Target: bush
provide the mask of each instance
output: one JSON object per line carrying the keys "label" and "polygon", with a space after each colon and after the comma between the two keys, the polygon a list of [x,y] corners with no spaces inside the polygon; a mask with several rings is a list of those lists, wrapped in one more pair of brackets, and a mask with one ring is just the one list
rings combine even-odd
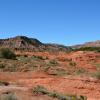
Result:
{"label": "bush", "polygon": [[5,67],[5,65],[4,64],[0,64],[0,69],[6,68]]}
{"label": "bush", "polygon": [[16,56],[10,49],[6,48],[1,48],[0,51],[0,58],[11,59],[16,59]]}
{"label": "bush", "polygon": [[71,66],[76,66],[76,63],[72,61],[68,64]]}
{"label": "bush", "polygon": [[59,100],[86,100],[88,99],[84,96],[70,95],[66,95],[60,94],[54,91],[55,92],[52,92],[48,91],[45,87],[41,86],[38,86],[33,89],[33,93],[40,94],[41,92],[41,94],[49,96],[53,98],[57,98]]}
{"label": "bush", "polygon": [[66,71],[66,70],[59,68],[57,69],[56,69],[54,73],[56,74],[54,75],[61,76],[69,75],[69,72]]}
{"label": "bush", "polygon": [[0,86],[8,86],[9,84],[9,83],[4,81],[0,81]]}
{"label": "bush", "polygon": [[86,71],[86,70],[82,68],[78,69],[77,68],[76,74],[79,75],[87,72]]}
{"label": "bush", "polygon": [[58,62],[55,60],[53,59],[49,61],[49,64],[54,65],[58,65]]}
{"label": "bush", "polygon": [[96,79],[100,79],[100,71],[97,72],[92,75],[92,76],[98,78]]}
{"label": "bush", "polygon": [[95,65],[98,70],[100,70],[100,64],[97,64]]}
{"label": "bush", "polygon": [[33,89],[33,92],[39,94],[37,93],[47,94],[48,92],[48,90],[42,86],[39,86],[39,85]]}

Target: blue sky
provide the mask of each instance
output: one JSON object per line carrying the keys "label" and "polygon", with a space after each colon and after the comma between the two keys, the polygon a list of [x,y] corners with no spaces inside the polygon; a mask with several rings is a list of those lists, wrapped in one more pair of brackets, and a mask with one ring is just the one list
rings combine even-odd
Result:
{"label": "blue sky", "polygon": [[67,45],[71,45],[83,43],[89,41],[91,41],[100,40],[100,0],[0,0],[0,38],[4,38],[13,37],[17,35],[23,35],[31,37],[36,38],[45,43],[57,43]]}

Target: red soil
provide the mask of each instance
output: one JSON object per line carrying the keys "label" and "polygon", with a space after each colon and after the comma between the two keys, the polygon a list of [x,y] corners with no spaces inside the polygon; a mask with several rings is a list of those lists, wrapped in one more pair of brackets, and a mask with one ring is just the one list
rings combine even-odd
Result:
{"label": "red soil", "polygon": [[[23,73],[21,72],[11,73],[7,72],[9,73],[0,73],[0,80],[7,81],[9,81],[14,86],[18,87],[22,87],[21,91],[19,91],[23,96],[25,91],[26,91],[28,97],[31,94],[29,93],[28,95],[29,90],[38,85],[41,85],[47,88],[48,88],[48,90],[54,91],[54,90],[61,93],[68,94],[72,94],[83,95],[88,97],[88,100],[100,100],[100,80],[94,79],[95,78],[84,77],[74,76],[60,77],[48,75],[45,73],[41,73],[37,72],[35,73],[31,72]],[[21,89],[19,88],[15,88],[13,89],[17,91]],[[0,90],[4,91],[4,87],[2,90],[0,86]],[[11,92],[11,87],[10,90]],[[48,99],[43,99],[46,100]],[[27,98],[26,100],[28,100]],[[30,98],[29,100],[31,100]],[[24,87],[26,88],[23,88]],[[9,91],[9,88],[8,89]]]}
{"label": "red soil", "polygon": [[[31,100],[31,99],[32,97],[31,89],[36,86],[39,85],[41,85],[47,88],[48,90],[52,91],[56,90],[55,91],[66,94],[74,94],[87,96],[88,100],[100,100],[100,80],[95,79],[85,75],[81,76],[77,76],[69,75],[65,77],[63,76],[61,77],[60,75],[59,77],[57,76],[48,75],[47,73],[39,72],[11,72],[13,73],[7,72],[0,72],[0,80],[6,81],[10,82],[13,86],[19,87],[19,89],[15,88],[16,89],[10,88],[10,90],[11,90],[15,91],[17,95],[22,96],[20,97],[25,99],[23,100]],[[68,63],[66,60],[70,60],[75,62],[77,65],[76,69],[78,68],[82,68],[90,72],[96,72],[97,70],[97,69],[94,64],[94,62],[99,63],[100,63],[100,53],[90,52],[85,52],[80,51],[76,52],[73,52],[68,54],[66,53],[52,54],[40,52],[36,53],[29,52],[23,53],[17,52],[16,54],[32,56],[34,55],[37,56],[45,56],[49,58],[50,59],[54,59],[58,60],[61,65],[61,67],[69,71],[67,67]],[[39,97],[35,97],[32,100],[52,100],[52,99],[45,96],[37,96]],[[0,91],[2,92],[5,88],[0,87]],[[9,91],[9,86],[7,87],[6,87]],[[39,99],[40,98],[42,99]]]}

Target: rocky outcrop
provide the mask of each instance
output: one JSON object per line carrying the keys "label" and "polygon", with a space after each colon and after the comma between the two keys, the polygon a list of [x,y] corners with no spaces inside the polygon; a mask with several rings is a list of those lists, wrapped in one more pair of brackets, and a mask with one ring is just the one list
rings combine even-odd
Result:
{"label": "rocky outcrop", "polygon": [[66,52],[72,50],[70,49],[72,48],[61,45],[55,44],[45,44],[36,39],[32,38],[29,38],[25,36],[17,36],[13,38],[4,39],[0,39],[0,47],[5,47],[10,48],[14,50],[18,50],[31,51],[56,51],[54,52],[61,51]]}

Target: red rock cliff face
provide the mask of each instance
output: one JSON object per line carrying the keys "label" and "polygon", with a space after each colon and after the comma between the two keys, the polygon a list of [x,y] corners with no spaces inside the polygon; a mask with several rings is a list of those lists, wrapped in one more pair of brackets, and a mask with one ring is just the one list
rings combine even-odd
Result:
{"label": "red rock cliff face", "polygon": [[19,50],[32,51],[57,51],[55,52],[60,51],[65,51],[65,52],[69,50],[70,50],[70,48],[62,45],[54,44],[46,44],[42,43],[38,40],[33,38],[29,38],[24,36],[17,36],[17,37],[6,39],[0,39],[0,46],[3,47],[7,47],[15,50]]}

